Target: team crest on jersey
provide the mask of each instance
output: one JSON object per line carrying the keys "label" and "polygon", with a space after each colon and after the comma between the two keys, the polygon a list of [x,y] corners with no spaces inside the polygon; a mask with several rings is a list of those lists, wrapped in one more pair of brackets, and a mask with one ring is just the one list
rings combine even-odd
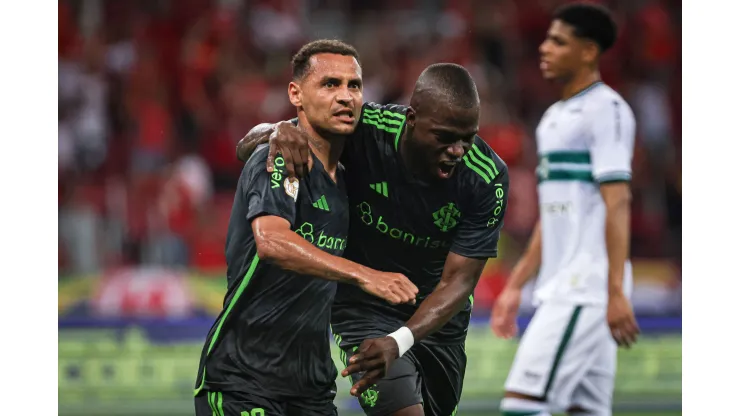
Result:
{"label": "team crest on jersey", "polygon": [[449,202],[449,203],[442,207],[437,211],[433,213],[434,223],[441,231],[446,232],[450,230],[456,226],[460,217],[461,217],[461,213],[453,202]]}
{"label": "team crest on jersey", "polygon": [[371,408],[375,406],[378,399],[379,393],[376,389],[377,385],[373,385],[360,395],[363,403],[366,407],[371,407]]}
{"label": "team crest on jersey", "polygon": [[299,187],[299,180],[296,178],[289,178],[284,179],[284,187],[286,194],[292,197],[296,202],[297,200],[298,193]]}

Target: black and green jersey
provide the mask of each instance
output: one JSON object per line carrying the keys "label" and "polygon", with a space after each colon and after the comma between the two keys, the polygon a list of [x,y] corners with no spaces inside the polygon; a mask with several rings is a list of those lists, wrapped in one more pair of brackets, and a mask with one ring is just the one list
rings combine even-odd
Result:
{"label": "black and green jersey", "polygon": [[[406,106],[365,103],[356,132],[347,141],[342,160],[346,168],[348,193],[350,204],[350,242],[345,253],[346,258],[378,270],[402,273],[417,285],[420,291],[416,306],[408,305],[393,306],[350,285],[339,284],[332,313],[332,330],[346,342],[356,344],[369,337],[382,336],[397,329],[409,319],[423,299],[431,293],[440,281],[445,262],[449,252],[472,258],[496,257],[499,237],[507,202],[508,176],[506,165],[480,137],[476,137],[472,148],[464,157],[453,176],[442,184],[430,185],[415,179],[406,169],[398,150],[405,121]],[[472,293],[468,305],[440,330],[429,337],[427,343],[454,344],[465,340],[473,300]]]}
{"label": "black and green jersey", "polygon": [[278,400],[333,394],[337,371],[330,355],[329,331],[331,307],[336,291],[336,283],[288,271],[261,260],[257,255],[251,223],[256,217],[265,215],[282,217],[288,221],[295,232],[320,249],[334,255],[341,256],[346,248],[349,219],[348,206],[343,172],[338,168],[336,184],[329,176],[315,155],[313,169],[300,182],[286,178],[282,156],[275,159],[276,172],[268,173],[265,168],[268,149],[264,146],[257,149],[245,165],[238,183],[229,224],[226,245],[227,273],[227,289],[223,310],[209,332],[202,353],[196,385],[196,397],[201,390],[240,391]]}

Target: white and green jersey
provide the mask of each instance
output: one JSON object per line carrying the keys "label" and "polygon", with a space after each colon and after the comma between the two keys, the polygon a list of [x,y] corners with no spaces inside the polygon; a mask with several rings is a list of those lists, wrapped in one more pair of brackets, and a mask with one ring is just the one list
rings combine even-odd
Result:
{"label": "white and green jersey", "polygon": [[[600,192],[600,183],[630,180],[635,131],[634,115],[629,106],[619,94],[601,82],[597,82],[571,98],[554,104],[546,111],[536,130],[539,165],[537,169],[542,239],[542,262],[534,293],[535,304],[551,299],[579,304],[605,304],[607,300],[608,266],[605,233],[605,205]],[[624,285],[627,294],[631,293],[632,279],[631,265],[628,260],[625,268]]]}

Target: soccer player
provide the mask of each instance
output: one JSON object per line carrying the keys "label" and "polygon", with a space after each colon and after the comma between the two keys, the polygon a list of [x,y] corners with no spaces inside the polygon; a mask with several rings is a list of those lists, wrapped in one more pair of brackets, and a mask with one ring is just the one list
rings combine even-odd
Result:
{"label": "soccer player", "polygon": [[628,254],[630,218],[630,179],[635,130],[634,114],[623,98],[600,80],[598,65],[600,56],[616,41],[616,26],[607,9],[592,4],[569,4],[557,10],[540,51],[543,77],[559,84],[562,98],[546,111],[536,131],[540,163],[537,170],[540,217],[527,248],[515,267],[493,310],[492,325],[495,334],[508,339],[518,333],[515,322],[523,285],[539,270],[534,296],[537,310],[522,338],[507,380],[501,410],[503,415],[548,415],[552,412],[566,411],[571,414],[610,415],[616,365],[617,344],[630,347],[639,332],[628,297],[631,293],[632,277]]}
{"label": "soccer player", "polygon": [[341,42],[319,42],[299,51],[293,59],[293,79],[288,88],[289,98],[298,111],[298,127],[311,138],[309,151],[315,162],[312,169],[300,180],[286,177],[281,154],[275,160],[275,170],[269,174],[264,168],[268,151],[267,146],[257,150],[246,164],[238,184],[228,231],[226,247],[228,287],[223,310],[208,334],[202,353],[195,393],[196,415],[244,416],[307,415],[323,416],[337,414],[333,403],[337,371],[331,357],[329,332],[331,307],[338,282],[354,284],[371,295],[393,303],[414,302],[418,289],[400,273],[379,272],[341,258],[347,244],[349,207],[346,192],[346,178],[338,161],[346,136],[355,129],[362,103],[361,70],[355,49]]}
{"label": "soccer player", "polygon": [[[507,204],[508,174],[506,165],[478,135],[479,99],[476,87],[468,71],[459,65],[443,63],[428,66],[418,78],[409,106],[364,103],[360,125],[346,144],[341,160],[346,167],[348,196],[350,204],[350,235],[345,257],[362,265],[405,274],[420,288],[417,305],[386,305],[348,285],[339,285],[332,312],[332,328],[347,367],[342,374],[353,378],[352,394],[358,397],[366,415],[428,415],[449,416],[455,413],[461,395],[466,363],[464,344],[473,302],[473,291],[488,258],[496,256],[499,236]],[[272,151],[289,151],[301,171],[310,158],[298,157],[307,140],[287,121],[276,125],[258,125],[243,139],[238,150],[240,159],[246,157],[251,146],[271,139]]]}

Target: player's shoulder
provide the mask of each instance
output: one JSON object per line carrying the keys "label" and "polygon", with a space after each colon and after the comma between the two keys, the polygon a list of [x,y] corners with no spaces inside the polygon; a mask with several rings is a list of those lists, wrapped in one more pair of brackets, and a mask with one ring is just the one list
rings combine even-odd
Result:
{"label": "player's shoulder", "polygon": [[597,111],[600,109],[608,108],[612,108],[615,106],[622,106],[631,111],[630,105],[620,93],[607,84],[601,83],[598,87],[594,88],[590,93],[583,97],[587,105],[585,106],[588,110],[590,108]]}
{"label": "player's shoulder", "polygon": [[392,104],[379,104],[371,102],[367,102],[363,104],[360,122],[356,131],[364,138],[371,138],[378,144],[386,144],[395,148],[402,133],[406,119],[407,106]]}
{"label": "player's shoulder", "polygon": [[[266,165],[269,153],[269,144],[265,143],[257,146],[252,154],[245,163],[242,174],[252,177],[261,173],[269,174],[266,169]],[[285,173],[284,165],[285,165],[283,157],[279,152],[276,156],[274,161],[275,171],[281,174]]]}
{"label": "player's shoulder", "polygon": [[492,186],[508,177],[508,167],[504,161],[480,136],[476,135],[471,148],[463,157],[461,176],[465,184],[472,185],[476,187],[483,186]]}
{"label": "player's shoulder", "polygon": [[363,104],[361,120],[361,125],[366,128],[380,132],[394,134],[401,131],[406,120],[406,114],[408,107],[406,106],[394,104],[379,104],[371,102],[367,102]]}
{"label": "player's shoulder", "polygon": [[363,116],[365,114],[375,114],[388,116],[396,118],[401,118],[405,119],[408,106],[397,104],[382,104],[371,102],[364,102],[362,109]]}
{"label": "player's shoulder", "polygon": [[245,169],[250,169],[261,164],[264,168],[269,152],[269,144],[265,143],[257,146],[252,154],[249,158],[245,163]]}

